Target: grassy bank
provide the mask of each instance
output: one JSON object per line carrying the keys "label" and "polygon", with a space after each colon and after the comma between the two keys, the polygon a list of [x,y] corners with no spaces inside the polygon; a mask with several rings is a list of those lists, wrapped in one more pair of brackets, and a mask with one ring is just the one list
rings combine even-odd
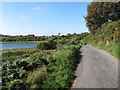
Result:
{"label": "grassy bank", "polygon": [[98,28],[94,34],[90,33],[83,41],[97,48],[99,48],[105,50],[109,52],[113,55],[119,59],[120,59],[120,51],[119,53],[120,49],[119,44],[120,44],[119,39],[119,32],[120,20],[117,21],[104,23],[100,28]]}
{"label": "grassy bank", "polygon": [[37,49],[34,47],[30,48],[20,48],[10,49],[0,50],[0,54],[1,53],[14,52],[22,51],[23,52],[31,51],[35,51]]}
{"label": "grassy bank", "polygon": [[107,51],[117,58],[120,59],[120,47],[118,46],[120,43],[116,44],[110,44],[106,45],[94,44],[93,43],[91,44],[90,45],[96,48],[101,49]]}

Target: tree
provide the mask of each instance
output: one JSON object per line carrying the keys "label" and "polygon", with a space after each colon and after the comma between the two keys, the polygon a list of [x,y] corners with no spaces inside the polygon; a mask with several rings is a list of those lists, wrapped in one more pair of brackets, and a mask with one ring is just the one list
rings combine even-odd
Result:
{"label": "tree", "polygon": [[106,22],[115,21],[119,19],[120,19],[120,3],[118,2],[93,2],[89,5],[88,6],[87,10],[88,14],[85,18],[87,22],[86,23],[86,24],[89,29],[91,33],[95,33],[95,30],[102,26],[102,24]]}
{"label": "tree", "polygon": [[32,34],[27,35],[30,37],[34,37],[36,35]]}
{"label": "tree", "polygon": [[58,33],[58,36],[62,35],[60,34],[62,33]]}

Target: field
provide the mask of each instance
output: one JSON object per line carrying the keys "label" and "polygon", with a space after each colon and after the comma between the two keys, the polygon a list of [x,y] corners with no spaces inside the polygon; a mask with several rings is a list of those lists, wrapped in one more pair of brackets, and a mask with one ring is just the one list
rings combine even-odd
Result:
{"label": "field", "polygon": [[[70,88],[75,78],[74,73],[77,64],[79,59],[78,57],[79,53],[79,50],[82,45],[83,44],[79,42],[80,40],[79,35],[70,35],[74,37],[70,37],[66,39],[63,38],[55,39],[52,38],[41,42],[36,46],[38,47],[30,48],[14,49],[10,49],[1,51],[3,66],[2,64],[3,69],[2,76],[3,80],[2,87],[5,88],[11,88],[9,89],[18,88],[24,89],[29,88]],[[73,41],[73,39],[78,39],[77,41]]]}

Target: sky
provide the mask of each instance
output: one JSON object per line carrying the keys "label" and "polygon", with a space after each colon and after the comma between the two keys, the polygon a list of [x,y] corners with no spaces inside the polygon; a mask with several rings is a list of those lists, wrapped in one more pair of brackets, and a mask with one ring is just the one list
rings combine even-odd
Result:
{"label": "sky", "polygon": [[3,3],[2,4],[2,28],[0,31],[1,34],[8,35],[26,35],[30,34],[39,35],[56,35],[59,33],[63,34],[72,33],[77,33],[88,32],[88,31],[84,17],[85,16],[87,15],[87,7],[90,2],[5,2]]}

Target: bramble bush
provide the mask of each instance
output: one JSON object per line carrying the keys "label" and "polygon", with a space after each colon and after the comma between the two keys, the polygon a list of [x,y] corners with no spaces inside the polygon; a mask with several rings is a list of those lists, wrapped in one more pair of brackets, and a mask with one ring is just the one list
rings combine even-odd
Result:
{"label": "bramble bush", "polygon": [[25,51],[5,52],[3,55],[3,62],[2,66],[3,70],[2,79],[2,84],[3,88],[8,88],[12,89],[17,88],[17,89],[42,88],[70,88],[71,85],[75,77],[74,75],[74,71],[76,67],[79,53],[79,49],[82,44],[77,40],[65,39],[61,38],[53,40],[54,39],[48,39],[47,41],[43,41],[38,44],[35,50],[31,51]]}
{"label": "bramble bush", "polygon": [[15,88],[51,88],[69,88],[71,85],[75,77],[74,76],[74,72],[76,65],[77,59],[78,61],[79,50],[79,46],[77,45],[63,45],[61,49],[50,50],[46,50],[39,53],[39,52],[32,54],[28,57],[27,58],[14,60],[14,62],[4,62],[3,66],[3,72],[2,76],[3,80],[3,87],[7,87],[12,89]]}
{"label": "bramble bush", "polygon": [[45,81],[42,86],[42,88],[70,88],[71,85],[75,77],[74,76],[74,71],[76,67],[76,63],[78,59],[79,47],[74,45],[69,46],[64,47],[64,49],[60,50],[56,50],[53,54],[53,59],[57,61],[56,62],[55,61],[53,65],[48,68],[48,72],[47,77]]}
{"label": "bramble bush", "polygon": [[44,50],[49,50],[57,48],[56,47],[56,42],[54,40],[51,40],[47,41],[41,42],[37,45],[37,49]]}

